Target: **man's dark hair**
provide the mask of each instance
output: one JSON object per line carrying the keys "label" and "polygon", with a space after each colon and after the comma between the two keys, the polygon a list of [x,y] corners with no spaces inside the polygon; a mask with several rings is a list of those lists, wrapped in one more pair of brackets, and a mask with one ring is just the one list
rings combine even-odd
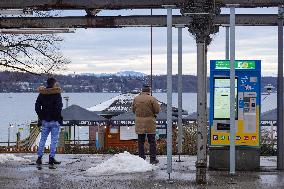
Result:
{"label": "man's dark hair", "polygon": [[53,87],[57,81],[56,80],[55,78],[51,77],[47,79],[47,87]]}
{"label": "man's dark hair", "polygon": [[150,92],[151,90],[150,86],[148,85],[143,85],[142,92]]}

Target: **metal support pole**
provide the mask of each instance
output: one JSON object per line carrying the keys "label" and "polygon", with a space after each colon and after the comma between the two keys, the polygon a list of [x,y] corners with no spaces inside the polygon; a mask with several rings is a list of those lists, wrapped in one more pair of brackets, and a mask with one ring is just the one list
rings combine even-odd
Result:
{"label": "metal support pole", "polygon": [[185,27],[183,26],[179,26],[177,27],[178,29],[178,153],[179,157],[178,162],[182,162],[180,158],[180,156],[182,153],[182,147],[183,133],[182,114],[182,94],[183,90],[182,79],[182,29]]}
{"label": "metal support pole", "polygon": [[[208,81],[207,74],[208,74],[207,72],[208,64],[207,60],[208,56],[207,57],[208,53],[208,46],[206,42],[205,41],[205,46],[204,61],[205,61],[204,64],[204,74],[205,90],[205,98],[206,96],[205,103],[205,112],[206,128],[208,127],[207,123],[208,125],[208,108],[207,103],[208,87]],[[206,136],[208,136],[208,128],[206,131]],[[206,163],[207,161],[207,154],[206,156]],[[206,144],[207,146],[207,143]]]}
{"label": "metal support pole", "polygon": [[10,133],[11,123],[8,128],[8,147],[10,147]]}
{"label": "metal support pole", "polygon": [[280,170],[284,170],[284,138],[283,140],[284,134],[284,120],[283,107],[284,103],[283,96],[283,26],[284,8],[282,5],[279,9],[278,31],[278,71],[277,92],[277,169]]}
{"label": "metal support pole", "polygon": [[228,26],[224,27],[226,28],[226,47],[225,48],[226,52],[225,50],[226,56],[225,54],[225,59],[228,60],[230,59],[230,27]]}
{"label": "metal support pole", "polygon": [[80,144],[80,126],[77,127],[78,129],[77,128],[78,132],[78,138],[77,136],[78,140],[78,144]]}
{"label": "metal support pole", "polygon": [[170,179],[170,175],[172,172],[172,10],[173,6],[166,6],[167,10],[167,172],[169,176],[169,181]]}
{"label": "metal support pole", "polygon": [[207,107],[206,80],[206,73],[204,68],[206,63],[205,60],[205,48],[206,46],[205,42],[197,42],[197,97],[197,152],[196,173],[196,182],[199,184],[206,183],[206,179],[207,157],[207,124],[206,115]]}
{"label": "metal support pole", "polygon": [[[153,27],[151,24],[150,33],[151,37],[150,42],[151,40],[150,44],[151,42],[150,46],[151,44],[151,72],[150,81],[151,93],[151,97],[153,93]],[[153,15],[153,11],[151,8],[151,16]]]}
{"label": "metal support pole", "polygon": [[73,132],[74,138],[74,144],[75,146],[75,141],[76,133],[75,135],[76,131],[76,125],[74,123],[74,134]]}
{"label": "metal support pole", "polygon": [[270,135],[271,139],[271,143],[273,148],[274,146],[274,126],[273,123],[270,124],[271,128],[270,132],[272,133],[270,133],[271,137]]}
{"label": "metal support pole", "polygon": [[230,174],[235,174],[235,131],[236,133],[235,126],[235,100],[236,102],[235,95],[235,6],[233,5],[231,6],[230,7],[230,66],[230,115]]}

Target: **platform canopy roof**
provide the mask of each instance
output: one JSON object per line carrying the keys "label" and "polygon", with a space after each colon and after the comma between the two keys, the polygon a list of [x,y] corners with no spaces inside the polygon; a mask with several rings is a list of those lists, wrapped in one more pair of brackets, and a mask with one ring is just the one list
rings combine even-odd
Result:
{"label": "platform canopy roof", "polygon": [[261,121],[277,121],[277,110],[276,108],[271,110],[270,110],[266,112],[262,113],[261,117]]}
{"label": "platform canopy roof", "polygon": [[[95,106],[88,108],[89,111],[91,111],[95,112],[99,115],[107,115],[116,116],[122,114],[126,112],[130,112],[132,107],[132,103],[134,99],[138,94],[138,93],[135,94],[131,93],[127,93],[125,94],[121,94],[110,99]],[[159,101],[158,101],[161,107],[162,112],[165,112],[167,107],[167,104],[163,102]],[[173,113],[173,115],[177,115],[178,110],[176,107],[172,107]],[[183,114],[187,114],[188,113],[184,110],[183,109]]]}
{"label": "platform canopy roof", "polygon": [[76,125],[83,126],[102,125],[106,125],[108,122],[109,121],[105,118],[98,115],[94,112],[89,111],[77,105],[72,105],[67,108],[63,110],[62,109],[63,125]]}

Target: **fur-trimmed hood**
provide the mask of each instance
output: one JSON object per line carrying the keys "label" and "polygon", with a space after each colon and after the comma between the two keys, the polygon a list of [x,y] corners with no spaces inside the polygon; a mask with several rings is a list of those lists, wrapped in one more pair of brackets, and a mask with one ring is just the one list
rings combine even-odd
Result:
{"label": "fur-trimmed hood", "polygon": [[62,92],[62,89],[61,88],[56,86],[56,87],[51,88],[47,88],[43,86],[41,86],[36,90],[41,94],[49,95],[54,94],[58,94]]}

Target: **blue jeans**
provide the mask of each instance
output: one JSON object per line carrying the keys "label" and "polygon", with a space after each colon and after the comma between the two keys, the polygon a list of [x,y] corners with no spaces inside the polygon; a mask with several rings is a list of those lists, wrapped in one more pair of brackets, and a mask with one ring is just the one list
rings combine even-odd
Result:
{"label": "blue jeans", "polygon": [[51,138],[50,153],[50,157],[54,157],[56,152],[56,147],[58,139],[60,125],[59,125],[58,121],[52,121],[48,122],[43,120],[42,123],[41,139],[40,140],[38,152],[38,156],[43,156],[45,144],[49,133],[51,133]]}

